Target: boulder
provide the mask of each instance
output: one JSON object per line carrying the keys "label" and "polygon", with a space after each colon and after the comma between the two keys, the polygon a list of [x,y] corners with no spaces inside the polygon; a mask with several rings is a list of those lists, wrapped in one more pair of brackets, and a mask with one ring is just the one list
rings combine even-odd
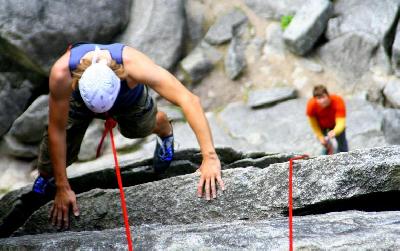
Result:
{"label": "boulder", "polygon": [[336,69],[345,80],[347,84],[352,86],[355,85],[364,74],[369,71],[371,60],[374,56],[379,44],[379,40],[374,36],[364,32],[359,32],[355,33],[347,33],[326,43],[317,50],[317,53],[322,61],[327,65]]}
{"label": "boulder", "polygon": [[193,84],[198,82],[206,76],[213,68],[216,63],[222,59],[222,54],[216,49],[210,45],[203,41],[187,56],[180,62],[180,68],[183,73],[184,77],[183,82],[186,84]]}
{"label": "boulder", "polygon": [[41,95],[34,101],[22,115],[15,120],[11,128],[9,133],[12,137],[16,138],[19,142],[31,144],[40,142],[43,133],[48,123],[48,95]]}
{"label": "boulder", "polygon": [[129,19],[129,15],[131,0],[124,0],[116,2],[111,0],[99,1],[88,1],[80,0],[72,2],[68,1],[35,0],[27,2],[22,0],[3,0],[0,12],[0,25],[2,28],[0,32],[0,54],[6,55],[10,58],[29,69],[36,72],[46,75],[48,70],[51,65],[67,48],[69,43],[73,43],[79,41],[92,41],[102,43],[106,43],[111,42],[113,38],[123,30],[127,24]]}
{"label": "boulder", "polygon": [[225,71],[228,77],[233,80],[239,77],[241,73],[242,73],[246,66],[246,60],[244,52],[244,47],[245,47],[242,41],[238,37],[234,37],[231,41],[230,45],[229,45],[227,54],[226,54],[224,63],[225,65]]}
{"label": "boulder", "polygon": [[[287,218],[277,218],[259,221],[236,221],[229,223],[220,223],[216,222],[195,224],[173,225],[148,224],[131,228],[134,248],[138,250],[261,250],[285,250],[289,249],[287,222]],[[400,230],[398,219],[400,216],[400,212],[368,212],[350,211],[348,212],[336,212],[323,215],[317,215],[298,217],[294,217],[294,229],[295,233],[294,244],[295,248],[301,250],[322,250],[326,249],[333,250],[353,249],[366,250],[370,249],[379,250],[396,250],[400,248],[400,242],[398,237]],[[0,249],[9,250],[19,249],[30,250],[84,250],[88,249],[103,250],[127,250],[127,244],[124,229],[120,228],[111,230],[74,232],[66,232],[0,239]]]}
{"label": "boulder", "polygon": [[399,1],[395,0],[384,0],[380,1],[370,0],[355,0],[351,1],[343,0],[339,0],[334,2],[334,15],[335,17],[329,20],[326,35],[329,40],[332,40],[348,33],[360,32],[364,32],[374,36],[384,47],[387,52],[389,52],[393,41],[395,28],[399,11]]}
{"label": "boulder", "polygon": [[400,145],[400,110],[396,109],[388,109],[384,111],[383,131],[386,139],[386,140],[389,144],[393,144]]}
{"label": "boulder", "polygon": [[311,1],[306,1],[302,6],[296,13],[293,19],[285,30],[283,35],[284,41],[289,50],[296,54],[300,55],[304,55],[310,51],[321,35],[324,31],[326,27],[328,21],[331,16],[333,11],[333,7],[332,3],[328,0],[315,0]]}
{"label": "boulder", "polygon": [[391,59],[392,67],[397,77],[399,77],[400,75],[400,22],[399,22],[396,29],[396,33],[392,47],[392,55]]}
{"label": "boulder", "polygon": [[38,156],[39,144],[30,144],[22,143],[16,140],[15,138],[10,135],[5,135],[2,139],[0,143],[0,152],[6,155],[19,158],[28,159],[33,159],[37,157]]}
{"label": "boulder", "polygon": [[247,22],[247,17],[242,11],[238,10],[233,10],[225,15],[221,16],[210,28],[207,32],[204,38],[207,42],[213,45],[218,45],[231,40],[239,26]]}
{"label": "boulder", "polygon": [[[198,173],[185,175],[125,188],[126,201],[130,217],[130,222],[133,226],[156,223],[167,224],[184,224],[208,222],[229,222],[242,219],[246,219],[252,221],[281,216],[287,214],[288,163],[278,163],[263,169],[252,167],[230,169],[223,172],[223,178],[227,189],[223,194],[220,190],[218,199],[208,202],[196,197],[196,188],[199,177]],[[293,194],[294,208],[297,214],[313,213],[342,210],[372,208],[376,210],[382,210],[399,207],[398,201],[389,198],[399,193],[398,173],[400,172],[400,146],[392,146],[355,151],[301,161],[297,161],[294,167],[294,190]],[[70,227],[70,231],[86,231],[108,229],[123,226],[123,222],[118,189],[95,189],[77,196],[81,213],[79,218],[72,218]],[[17,235],[35,234],[53,232],[58,230],[48,223],[48,214],[51,202],[36,211],[18,231]],[[331,201],[338,201],[340,206],[332,205]],[[367,203],[358,203],[360,200]]]}
{"label": "boulder", "polygon": [[195,47],[201,40],[204,37],[206,30],[205,31],[206,21],[205,16],[206,12],[206,8],[205,4],[200,1],[192,0],[185,0],[185,8],[186,24],[187,32],[190,38],[190,47]]}
{"label": "boulder", "polygon": [[[184,11],[184,4],[183,0],[135,0],[130,11],[131,15],[129,24],[122,36],[118,40],[141,51],[147,55],[158,64],[167,69],[172,69],[176,64],[181,55],[183,48],[185,20]],[[125,11],[129,12],[129,8],[125,6]]]}
{"label": "boulder", "polygon": [[23,113],[29,102],[30,98],[32,98],[32,94],[33,84],[28,80],[24,78],[20,74],[11,72],[9,73],[0,73],[0,137],[4,135],[8,131],[15,119],[17,119],[19,115]]}
{"label": "boulder", "polygon": [[386,99],[392,106],[396,108],[400,108],[400,80],[396,78],[391,80],[386,84],[386,85],[383,91],[383,93]]}
{"label": "boulder", "polygon": [[280,20],[281,17],[285,15],[294,15],[301,7],[305,2],[301,0],[283,0],[279,1],[273,0],[245,0],[244,3],[249,7],[257,14],[264,18],[269,19],[273,19]]}
{"label": "boulder", "polygon": [[283,36],[283,32],[281,26],[277,23],[270,23],[266,29],[266,46],[268,46],[272,48],[276,51],[282,53],[280,54],[284,54],[286,48],[284,43]]}
{"label": "boulder", "polygon": [[254,90],[249,92],[248,97],[248,105],[252,108],[260,108],[268,106],[271,106],[277,103],[290,99],[296,98],[297,94],[296,90],[292,88],[286,87],[280,87],[282,88],[278,88],[259,90]]}
{"label": "boulder", "polygon": [[[19,189],[33,182],[33,178],[31,174],[32,170],[32,163],[26,161],[20,160],[6,156],[0,156],[0,174],[1,172],[0,181],[0,202],[1,206],[0,211],[0,221],[1,223],[3,218],[12,207],[14,203],[18,198],[19,195],[26,192],[26,191]],[[31,187],[29,185],[29,190]],[[16,196],[11,196],[14,194]]]}

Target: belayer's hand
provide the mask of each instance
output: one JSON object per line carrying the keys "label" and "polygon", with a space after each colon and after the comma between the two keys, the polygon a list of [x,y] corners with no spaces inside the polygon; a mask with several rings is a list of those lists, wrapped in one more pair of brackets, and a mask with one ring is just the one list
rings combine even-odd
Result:
{"label": "belayer's hand", "polygon": [[328,132],[327,136],[331,139],[335,138],[336,134],[334,131],[335,130],[332,130]]}
{"label": "belayer's hand", "polygon": [[53,225],[58,227],[60,229],[64,228],[65,229],[69,228],[69,212],[71,206],[75,216],[79,216],[79,211],[76,200],[76,196],[74,191],[69,188],[57,188],[57,190],[52,208],[50,214],[51,221]]}
{"label": "belayer's hand", "polygon": [[204,186],[206,200],[211,200],[211,194],[214,200],[217,196],[217,191],[216,180],[221,190],[225,190],[224,182],[221,177],[221,165],[219,160],[217,154],[214,154],[210,157],[204,158],[202,163],[198,171],[199,171],[201,176],[198,185],[197,191],[198,197],[203,197],[203,188]]}

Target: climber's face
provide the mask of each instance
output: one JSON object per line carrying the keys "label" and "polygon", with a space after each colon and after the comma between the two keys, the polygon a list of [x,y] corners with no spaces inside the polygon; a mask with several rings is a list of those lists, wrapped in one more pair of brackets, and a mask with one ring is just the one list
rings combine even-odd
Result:
{"label": "climber's face", "polygon": [[320,107],[325,108],[329,106],[331,101],[330,100],[329,96],[326,94],[321,95],[316,97],[317,102]]}

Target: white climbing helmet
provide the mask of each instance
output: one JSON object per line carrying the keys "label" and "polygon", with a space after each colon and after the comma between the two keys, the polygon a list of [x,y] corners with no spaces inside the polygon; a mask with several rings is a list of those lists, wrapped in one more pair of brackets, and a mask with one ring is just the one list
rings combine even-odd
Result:
{"label": "white climbing helmet", "polygon": [[113,105],[117,97],[120,90],[120,80],[110,67],[107,66],[106,62],[103,61],[97,62],[99,51],[100,53],[100,49],[97,45],[92,59],[92,63],[83,73],[79,81],[79,90],[82,98],[87,107],[91,110],[96,113],[103,113],[109,110]]}

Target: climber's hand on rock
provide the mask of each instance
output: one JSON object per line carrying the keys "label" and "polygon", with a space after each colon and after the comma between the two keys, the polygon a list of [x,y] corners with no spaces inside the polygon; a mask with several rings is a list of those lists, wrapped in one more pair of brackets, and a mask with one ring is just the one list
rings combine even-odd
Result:
{"label": "climber's hand on rock", "polygon": [[60,229],[64,228],[65,229],[69,228],[69,211],[71,207],[75,216],[79,216],[79,211],[76,200],[76,196],[74,192],[69,188],[59,188],[58,186],[54,201],[51,211],[50,216],[52,224]]}
{"label": "climber's hand on rock", "polygon": [[200,172],[200,179],[197,190],[198,197],[203,197],[203,187],[205,191],[205,196],[206,200],[210,200],[212,195],[213,199],[217,197],[217,193],[216,180],[221,190],[225,190],[224,182],[221,177],[221,166],[220,162],[216,153],[215,153],[210,156],[206,158],[203,158],[203,161],[198,171]]}

